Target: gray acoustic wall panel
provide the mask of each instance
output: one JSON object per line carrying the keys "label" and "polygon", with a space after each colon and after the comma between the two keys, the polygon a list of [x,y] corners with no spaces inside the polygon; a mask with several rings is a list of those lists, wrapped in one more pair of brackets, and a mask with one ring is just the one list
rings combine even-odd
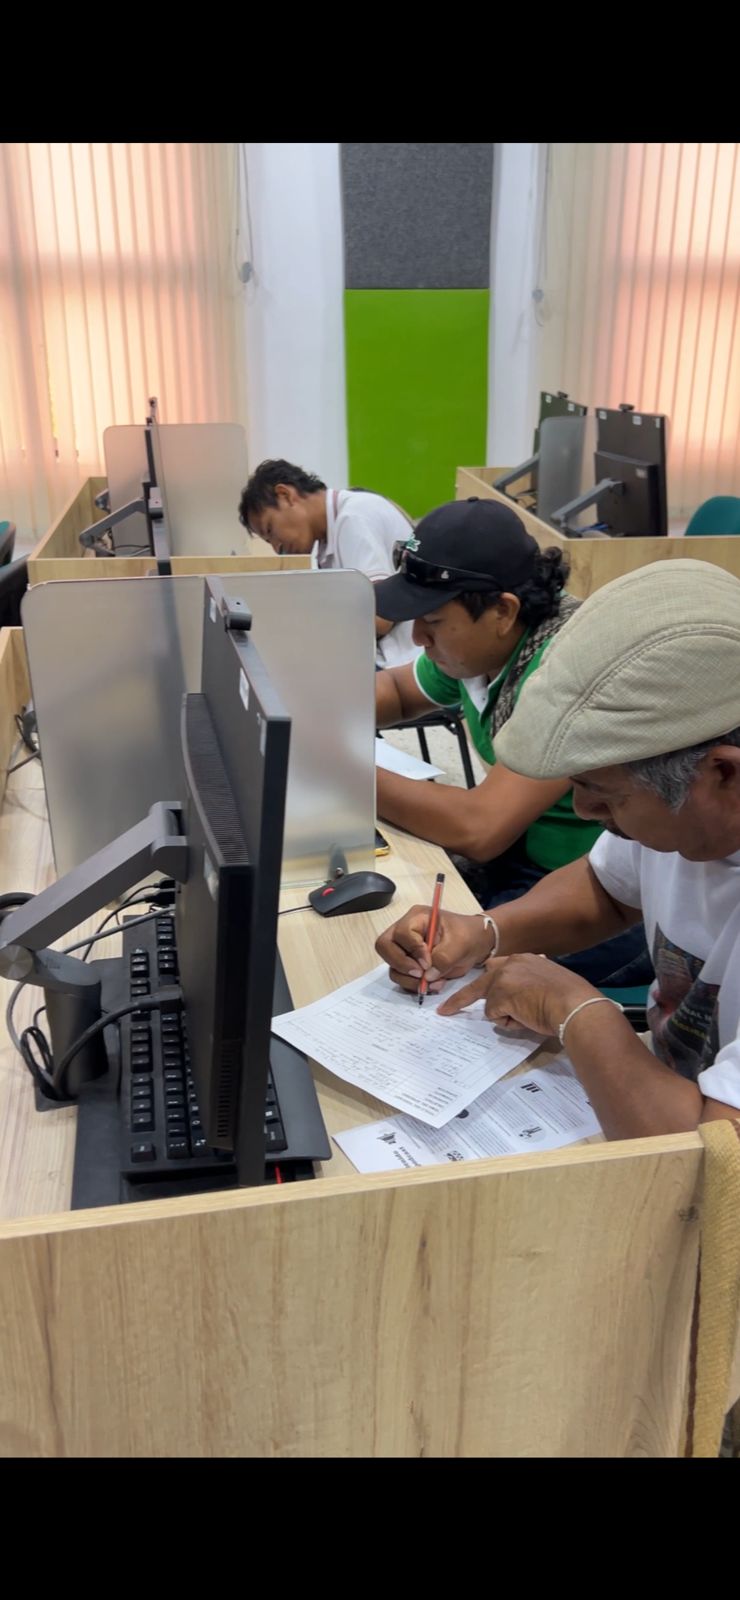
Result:
{"label": "gray acoustic wall panel", "polygon": [[493,163],[493,145],[485,143],[343,143],[341,150],[345,253],[345,285],[347,289],[488,289]]}

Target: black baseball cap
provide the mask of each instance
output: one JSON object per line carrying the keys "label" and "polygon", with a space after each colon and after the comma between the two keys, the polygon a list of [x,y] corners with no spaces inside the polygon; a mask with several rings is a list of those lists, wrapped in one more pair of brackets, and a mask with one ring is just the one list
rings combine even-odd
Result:
{"label": "black baseball cap", "polygon": [[539,547],[515,510],[496,501],[475,498],[443,504],[424,517],[407,540],[400,540],[393,551],[398,574],[374,584],[377,615],[390,622],[411,621],[469,592],[510,592],[528,580],[534,573]]}

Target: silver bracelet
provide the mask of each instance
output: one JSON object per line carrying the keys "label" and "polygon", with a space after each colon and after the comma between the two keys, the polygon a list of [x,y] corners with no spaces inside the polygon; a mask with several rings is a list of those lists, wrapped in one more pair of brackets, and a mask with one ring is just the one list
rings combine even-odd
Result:
{"label": "silver bracelet", "polygon": [[624,1007],[619,1003],[606,996],[595,996],[582,1002],[574,1008],[570,1012],[558,1028],[558,1038],[561,1045],[564,1045],[564,1039],[565,1031],[572,1019],[580,1012],[587,1007],[597,1003],[608,1003],[612,1005],[621,1012],[624,1013]]}
{"label": "silver bracelet", "polygon": [[500,935],[498,927],[493,918],[488,913],[479,913],[483,918],[484,928],[492,928],[494,939],[493,945],[486,958],[486,960],[496,956],[498,950],[500,939]]}

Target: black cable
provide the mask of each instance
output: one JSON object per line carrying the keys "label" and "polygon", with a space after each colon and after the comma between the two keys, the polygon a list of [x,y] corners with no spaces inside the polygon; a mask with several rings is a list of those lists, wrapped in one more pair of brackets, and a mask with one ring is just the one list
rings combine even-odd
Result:
{"label": "black cable", "polygon": [[[19,1037],[14,1022],[14,1009],[22,989],[26,986],[28,980],[22,979],[14,988],[7,1003],[6,1010],[6,1027],[14,1047],[40,1086],[44,1088],[37,1075],[37,1064],[27,1049],[27,1035],[34,1039],[41,1049],[39,1038],[43,1040],[50,1060],[51,1052],[44,1035],[37,1025],[36,1019],[46,1007],[42,1007],[35,1013],[32,1026],[23,1030]],[[111,936],[106,933],[104,924],[109,921],[111,916],[124,909],[128,903],[135,904],[137,900],[130,898],[108,916],[94,934],[63,948],[61,953],[70,954],[85,946],[85,953],[81,959],[85,960],[93,943],[101,938]],[[164,914],[160,908],[139,918],[133,919],[129,925],[132,928],[160,917]],[[16,900],[27,900],[33,896],[9,896],[1,898]],[[167,893],[160,888],[156,893]],[[147,894],[146,901],[150,900]]]}
{"label": "black cable", "polygon": [[301,911],[307,909],[313,909],[309,902],[305,904],[290,908],[286,908],[278,912],[278,917],[296,911]]}
{"label": "black cable", "polygon": [[65,1053],[54,1074],[53,1082],[59,1099],[67,1100],[64,1087],[67,1070],[74,1058],[87,1043],[106,1027],[112,1025],[133,1012],[158,1010],[166,1006],[176,1006],[182,999],[182,991],[178,986],[174,986],[151,996],[140,996],[113,1010],[103,1014],[81,1034]]}
{"label": "black cable", "polygon": [[[92,945],[101,935],[108,922],[132,905],[156,903],[160,909],[150,915],[159,915],[171,901],[172,890],[164,888],[162,884],[155,884],[148,890],[146,886],[132,891],[110,912],[104,918],[93,935],[67,947],[63,953],[69,953],[86,945],[85,952],[81,959],[86,960]],[[148,915],[136,921],[151,920]]]}
{"label": "black cable", "polygon": [[17,771],[34,760],[40,760],[40,751],[36,750],[32,754],[26,757],[22,760],[12,765],[6,769],[6,775],[8,776]]}

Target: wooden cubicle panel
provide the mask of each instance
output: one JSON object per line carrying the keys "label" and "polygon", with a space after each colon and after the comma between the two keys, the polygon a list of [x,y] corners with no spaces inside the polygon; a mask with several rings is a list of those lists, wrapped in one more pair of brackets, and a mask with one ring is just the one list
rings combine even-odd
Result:
{"label": "wooden cubicle panel", "polygon": [[1,1387],[0,1453],[7,1456],[603,1456],[673,1456],[679,1453],[699,1234],[696,1204],[702,1169],[701,1141],[694,1134],[367,1179],[356,1177],[0,1225]]}
{"label": "wooden cubicle panel", "polygon": [[[106,488],[106,478],[89,478],[72,497],[49,531],[33,550],[28,560],[29,584],[53,581],[146,576],[156,572],[156,562],[152,556],[117,557],[111,560],[97,559],[92,551],[83,552],[79,542],[79,533],[105,515],[94,505],[95,497]],[[246,549],[240,556],[210,557],[172,557],[172,575],[194,575],[243,572],[257,573],[290,570],[308,570],[311,566],[310,556],[278,556],[262,541],[245,535]]]}
{"label": "wooden cubicle panel", "polygon": [[[609,539],[570,539],[559,533],[524,507],[519,507],[523,522],[542,548],[557,546],[567,553],[571,568],[569,591],[582,599],[614,579],[655,561],[682,558],[709,561],[740,577],[740,538],[725,537],[689,538],[680,537]],[[458,468],[456,483],[457,499],[474,496],[493,499],[511,505],[512,501],[492,487],[493,481],[509,469],[503,468]]]}

